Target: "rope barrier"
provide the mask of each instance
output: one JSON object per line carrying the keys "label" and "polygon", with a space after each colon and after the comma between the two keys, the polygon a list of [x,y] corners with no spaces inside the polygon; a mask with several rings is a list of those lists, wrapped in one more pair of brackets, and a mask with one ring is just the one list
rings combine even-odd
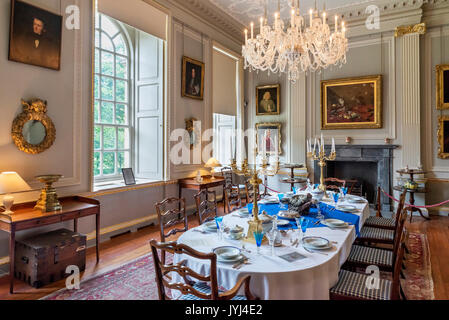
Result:
{"label": "rope barrier", "polygon": [[[429,208],[433,208],[442,206],[448,203],[449,203],[449,200],[442,202],[438,204],[423,206],[419,206],[408,204],[406,204],[406,206],[416,208],[424,209]],[[394,201],[399,203],[400,201],[392,196],[390,195],[382,189],[381,188],[382,193],[383,193],[388,197]]]}

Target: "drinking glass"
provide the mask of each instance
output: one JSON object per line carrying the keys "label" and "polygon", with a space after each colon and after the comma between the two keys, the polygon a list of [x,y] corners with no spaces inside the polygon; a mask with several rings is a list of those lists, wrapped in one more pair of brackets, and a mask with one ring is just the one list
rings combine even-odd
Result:
{"label": "drinking glass", "polygon": [[269,242],[269,244],[271,248],[271,256],[275,256],[274,246],[276,239],[277,233],[276,229],[273,228],[272,230],[267,233],[266,232],[266,236]]}
{"label": "drinking glass", "polygon": [[223,217],[216,217],[215,220],[217,227],[217,232],[219,240],[222,240],[223,234]]}
{"label": "drinking glass", "polygon": [[324,216],[322,213],[321,207],[319,203],[317,205],[317,219],[321,220],[320,221],[320,222],[324,220],[325,217]]}
{"label": "drinking glass", "polygon": [[257,249],[257,254],[260,255],[260,248],[262,244],[262,242],[264,235],[263,231],[256,231],[258,232],[253,232],[256,241]]}
{"label": "drinking glass", "polygon": [[348,191],[348,188],[346,187],[341,187],[340,189],[343,195],[343,198],[347,198],[346,197]]}
{"label": "drinking glass", "polygon": [[301,223],[302,238],[304,238],[308,227],[309,225],[309,220],[304,218],[302,218]]}
{"label": "drinking glass", "polygon": [[333,195],[333,199],[336,206],[337,205],[339,198],[340,194],[336,192],[335,192],[331,195]]}

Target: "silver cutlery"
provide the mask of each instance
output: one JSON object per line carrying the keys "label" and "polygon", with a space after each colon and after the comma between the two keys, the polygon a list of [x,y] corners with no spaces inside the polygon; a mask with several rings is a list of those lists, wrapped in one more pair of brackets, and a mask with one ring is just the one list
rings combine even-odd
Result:
{"label": "silver cutlery", "polygon": [[203,234],[207,234],[207,232],[202,230],[196,229],[191,230],[194,232],[198,232]]}
{"label": "silver cutlery", "polygon": [[328,256],[328,254],[322,252],[309,249],[303,246],[303,247],[307,252],[312,253],[318,253],[323,255]]}

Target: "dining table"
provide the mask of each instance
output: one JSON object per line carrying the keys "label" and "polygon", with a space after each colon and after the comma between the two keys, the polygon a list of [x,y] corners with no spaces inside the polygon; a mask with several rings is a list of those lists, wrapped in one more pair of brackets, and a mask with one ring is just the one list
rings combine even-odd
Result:
{"label": "dining table", "polygon": [[[263,243],[258,254],[256,244],[243,240],[232,239],[229,234],[224,233],[221,237],[218,232],[206,232],[203,226],[191,229],[185,233],[178,239],[178,243],[187,245],[200,252],[210,253],[216,248],[224,246],[231,246],[241,249],[243,255],[247,258],[246,263],[236,267],[236,264],[217,262],[217,271],[218,283],[222,290],[228,290],[234,287],[238,280],[247,275],[251,275],[250,288],[253,295],[263,300],[329,300],[329,289],[336,285],[340,269],[347,259],[349,255],[354,242],[370,213],[369,202],[351,203],[356,209],[349,213],[337,210],[333,200],[322,200],[319,204],[323,217],[317,217],[317,209],[311,209],[305,218],[310,219],[309,226],[304,234],[300,233],[294,219],[288,220],[289,224],[285,226],[279,226],[282,244],[274,249],[274,256],[268,242]],[[198,273],[204,275],[209,275],[210,269],[210,262],[205,262],[195,258],[183,255],[174,255],[174,263],[186,260],[187,266]],[[223,217],[223,226],[229,229],[238,226],[242,227],[246,235],[248,228],[248,221],[252,219],[251,215],[243,216],[236,211]],[[321,237],[327,239],[331,245],[328,250],[311,250],[303,246],[300,239],[312,236]],[[261,200],[259,204],[259,212],[271,216],[277,215],[280,222],[279,212],[287,208],[282,202],[269,204]],[[346,228],[332,228],[320,223],[323,219],[338,218],[348,223]],[[183,282],[182,278],[178,274],[173,274],[173,282]],[[347,200],[339,199],[338,206],[347,205]],[[295,256],[294,261],[282,257]],[[172,292],[174,297],[179,297],[180,293]],[[251,212],[253,206],[248,204],[247,208]]]}

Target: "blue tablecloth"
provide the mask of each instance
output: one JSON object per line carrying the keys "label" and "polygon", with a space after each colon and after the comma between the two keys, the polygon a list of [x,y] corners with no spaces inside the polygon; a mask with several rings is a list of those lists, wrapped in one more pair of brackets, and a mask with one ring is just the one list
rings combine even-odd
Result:
{"label": "blue tablecloth", "polygon": [[[332,206],[328,205],[324,203],[319,204],[321,211],[322,215],[327,219],[338,219],[346,222],[355,226],[356,233],[358,237],[360,234],[359,229],[360,217],[354,214],[337,210]],[[264,211],[271,216],[278,215],[279,211],[286,210],[288,206],[282,204],[259,204],[259,215]],[[308,228],[326,227],[322,224],[314,225],[319,219],[316,218],[318,211],[316,206],[312,205],[310,209],[310,213],[303,217],[309,220]],[[290,225],[283,226],[279,226],[279,230],[297,229],[296,221],[293,219],[286,219],[278,216],[278,219],[284,219],[289,221]],[[250,213],[252,214],[253,204],[248,204],[247,207]]]}

